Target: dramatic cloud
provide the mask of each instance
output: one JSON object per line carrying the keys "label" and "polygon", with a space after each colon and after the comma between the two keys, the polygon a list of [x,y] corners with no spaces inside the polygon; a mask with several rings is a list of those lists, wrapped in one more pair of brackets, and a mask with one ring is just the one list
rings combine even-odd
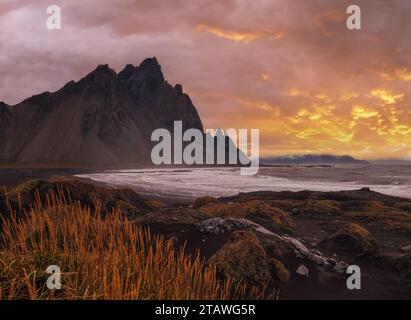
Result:
{"label": "dramatic cloud", "polygon": [[[229,0],[221,1],[199,0],[188,1],[178,0],[163,1],[159,0],[60,0],[50,1],[0,0],[0,100],[13,104],[28,96],[44,91],[54,91],[70,80],[77,80],[100,64],[108,63],[118,71],[128,63],[137,64],[146,57],[156,56],[162,65],[165,76],[171,83],[181,83],[198,109],[206,128],[260,128],[262,154],[319,153],[349,154],[364,158],[411,157],[411,26],[409,22],[411,2],[407,0],[356,0],[362,11],[362,30],[349,31],[346,27],[346,8],[352,1],[307,0],[303,1],[275,0]],[[52,4],[60,5],[62,12],[62,30],[49,32],[46,27],[46,7]]]}

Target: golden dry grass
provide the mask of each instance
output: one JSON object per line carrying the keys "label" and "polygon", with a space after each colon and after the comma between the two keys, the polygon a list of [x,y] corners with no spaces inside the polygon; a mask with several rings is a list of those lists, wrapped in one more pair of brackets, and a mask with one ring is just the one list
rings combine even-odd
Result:
{"label": "golden dry grass", "polygon": [[[176,245],[175,241],[165,239],[161,236],[153,236],[149,231],[130,221],[117,209],[102,218],[101,208],[97,202],[93,210],[67,198],[64,192],[59,192],[59,196],[49,193],[46,203],[42,203],[38,194],[30,210],[20,219],[10,207],[10,212],[2,218],[2,229],[0,233],[0,299],[215,299],[262,298],[265,294],[254,288],[249,290],[244,282],[234,285],[230,278],[218,280],[216,269],[213,265],[206,266],[198,254],[193,256],[185,254],[184,247]],[[47,274],[46,270],[49,265],[58,265],[62,272],[62,290],[49,290],[46,285]]]}

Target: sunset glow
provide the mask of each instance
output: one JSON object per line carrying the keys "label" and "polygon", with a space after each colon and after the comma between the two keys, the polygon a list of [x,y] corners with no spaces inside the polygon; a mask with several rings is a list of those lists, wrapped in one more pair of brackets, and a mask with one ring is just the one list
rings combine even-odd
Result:
{"label": "sunset glow", "polygon": [[411,2],[401,1],[394,6],[383,0],[361,0],[361,7],[367,19],[362,30],[348,31],[345,26],[346,8],[350,1],[318,1],[314,7],[307,1],[252,1],[248,2],[232,0],[215,3],[176,1],[137,1],[126,0],[102,2],[92,1],[55,1],[62,6],[63,26],[60,32],[49,33],[39,19],[49,2],[41,0],[34,2],[4,0],[0,14],[0,42],[6,44],[0,53],[0,100],[12,105],[33,94],[56,90],[70,80],[78,80],[98,64],[107,63],[117,71],[128,62],[136,64],[148,56],[157,56],[167,79],[173,84],[180,83],[198,110],[205,128],[260,128],[261,155],[274,155],[316,153],[346,154],[365,159],[411,158],[411,48],[409,40],[411,35],[408,13],[411,9]]}

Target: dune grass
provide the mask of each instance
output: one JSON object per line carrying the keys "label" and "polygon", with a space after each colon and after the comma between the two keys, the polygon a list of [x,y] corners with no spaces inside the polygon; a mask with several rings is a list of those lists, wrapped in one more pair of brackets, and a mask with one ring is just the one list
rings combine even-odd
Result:
{"label": "dune grass", "polygon": [[[164,239],[161,235],[156,235],[129,220],[118,208],[103,216],[101,206],[97,203],[91,208],[82,206],[79,202],[71,200],[65,193],[59,191],[57,195],[51,192],[46,196],[47,201],[42,201],[37,192],[33,205],[21,217],[9,206],[9,213],[1,215],[0,246],[0,299],[155,299],[223,299],[264,298],[264,292],[255,288],[250,288],[243,282],[235,285],[230,278],[218,279],[215,266],[205,264],[199,254],[190,255],[186,253],[183,246],[179,246],[176,241]],[[47,289],[46,280],[50,275],[45,272],[49,265],[56,265],[60,267],[62,274],[60,291]]]}

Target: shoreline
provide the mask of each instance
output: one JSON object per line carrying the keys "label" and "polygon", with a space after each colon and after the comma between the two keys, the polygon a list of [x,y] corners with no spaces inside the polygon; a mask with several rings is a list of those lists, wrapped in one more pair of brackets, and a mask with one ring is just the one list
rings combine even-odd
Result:
{"label": "shoreline", "polygon": [[[103,186],[109,188],[128,188],[150,199],[189,201],[202,196],[225,197],[238,195],[243,192],[257,192],[270,191],[277,192],[286,191],[297,192],[302,190],[317,192],[331,192],[355,190],[367,188],[379,193],[405,199],[411,199],[411,192],[409,197],[388,192],[382,192],[386,188],[403,190],[401,194],[407,194],[408,185],[402,182],[389,184],[356,184],[352,182],[345,183],[337,181],[332,173],[351,168],[331,167],[336,170],[330,171],[326,167],[294,166],[292,171],[298,179],[290,180],[290,171],[288,166],[263,168],[264,173],[260,173],[265,179],[271,178],[273,184],[268,184],[266,188],[260,185],[258,180],[253,184],[256,188],[244,186],[243,181],[234,175],[237,182],[230,182],[242,186],[230,192],[225,189],[221,189],[223,184],[214,189],[212,184],[204,185],[204,192],[194,189],[178,189],[178,182],[172,182],[173,177],[168,178],[168,172],[178,174],[191,173],[204,168],[211,182],[213,178],[208,175],[210,167],[175,166],[107,167],[58,167],[54,166],[32,167],[19,166],[14,168],[0,166],[0,186],[14,186],[28,180],[45,179],[77,179],[98,186]],[[135,180],[140,175],[145,178],[145,174],[160,174],[168,179],[163,186],[161,179],[151,181],[149,177],[138,183],[131,180],[127,182],[115,181],[104,181],[101,176],[117,173],[135,175]],[[218,170],[237,169],[232,167],[223,166],[214,168]],[[323,176],[316,179],[312,177],[313,173],[321,172]],[[192,176],[182,182],[191,182]],[[327,170],[327,175],[323,174],[322,170]],[[97,175],[96,180],[91,176]],[[209,194],[206,188],[210,189]],[[281,188],[282,184],[286,187]],[[411,173],[411,165],[409,168]]]}

